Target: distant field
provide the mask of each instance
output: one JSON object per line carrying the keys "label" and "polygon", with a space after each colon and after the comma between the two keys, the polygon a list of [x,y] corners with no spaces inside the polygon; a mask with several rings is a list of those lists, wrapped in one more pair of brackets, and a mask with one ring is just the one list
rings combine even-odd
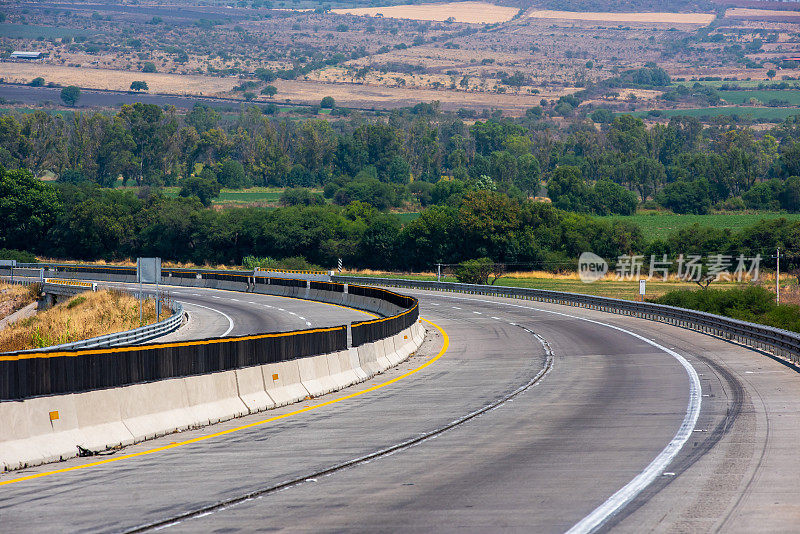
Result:
{"label": "distant field", "polygon": [[734,91],[723,91],[720,94],[725,101],[731,104],[741,104],[748,103],[751,98],[754,98],[765,104],[774,99],[787,101],[792,105],[800,105],[800,90],[744,90],[740,91],[736,90]]}
{"label": "distant field", "polygon": [[730,18],[772,19],[796,18],[800,18],[800,12],[795,11],[783,10],[756,9],[742,8],[732,8],[726,10],[725,17]]}
{"label": "distant field", "polygon": [[[585,283],[576,278],[556,277],[536,277],[526,276],[522,277],[506,276],[500,278],[495,284],[499,286],[522,287],[603,296],[633,300],[638,298],[639,285],[637,280],[624,281],[610,280],[603,280],[592,283]],[[680,289],[700,289],[694,282],[652,280],[647,282],[646,291],[646,298],[654,298],[660,296],[669,291]],[[435,280],[437,276],[430,274],[380,273],[376,273],[368,276],[421,280]],[[732,288],[738,284],[731,282],[716,282],[713,287],[721,289]],[[458,282],[454,276],[443,276],[441,281],[452,282]],[[358,277],[359,273],[346,273],[345,274]]]}
{"label": "distant field", "polygon": [[50,38],[57,38],[91,34],[87,30],[31,25],[27,25],[4,23],[0,23],[0,37],[25,39]]}
{"label": "distant field", "polygon": [[238,203],[271,202],[278,202],[283,191],[281,188],[251,188],[249,189],[235,190],[223,189],[215,203]]}
{"label": "distant field", "polygon": [[[683,109],[660,110],[663,117],[682,116],[704,117],[709,116],[729,115],[730,116],[735,115],[743,118],[748,116],[756,120],[782,120],[788,117],[796,115],[800,115],[800,109],[796,108],[780,108],[758,107],[732,106],[718,107]],[[641,117],[648,115],[648,111],[640,111],[632,114]]]}
{"label": "distant field", "polygon": [[579,12],[544,10],[532,10],[525,13],[525,18],[542,19],[559,19],[608,22],[657,23],[656,24],[672,23],[679,24],[694,24],[705,25],[710,23],[715,19],[716,15],[712,13],[697,13],[633,12],[625,13],[603,12]]}
{"label": "distant field", "polygon": [[438,21],[442,22],[451,19],[455,22],[481,24],[499,23],[510,20],[519,12],[518,8],[498,6],[493,4],[481,2],[454,2],[450,3],[407,5],[402,5],[374,8],[333,9],[332,13],[365,16],[376,16],[380,15],[387,18]]}
{"label": "distant field", "polygon": [[783,217],[792,220],[800,220],[800,214],[791,214],[775,212],[748,212],[742,213],[730,212],[705,215],[682,215],[662,213],[652,214],[646,213],[629,216],[616,216],[600,217],[601,219],[614,220],[623,220],[633,222],[641,227],[646,237],[651,240],[664,239],[675,230],[695,224],[717,228],[729,228],[735,231],[755,224],[763,219],[774,219]]}

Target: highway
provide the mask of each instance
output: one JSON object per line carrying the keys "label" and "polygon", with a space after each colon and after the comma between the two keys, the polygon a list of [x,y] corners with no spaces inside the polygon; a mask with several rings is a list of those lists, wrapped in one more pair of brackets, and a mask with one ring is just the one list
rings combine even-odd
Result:
{"label": "highway", "polygon": [[[640,319],[551,304],[467,295],[404,291],[419,297],[429,336],[417,354],[394,369],[367,382],[318,399],[135,445],[109,456],[76,459],[0,475],[0,526],[7,532],[114,532],[162,528],[174,532],[279,530],[327,532],[466,531],[582,532],[594,527],[621,532],[661,531],[796,532],[800,513],[796,499],[800,469],[793,456],[800,432],[800,377],[795,370],[756,352],[697,333]],[[175,288],[174,297],[208,314],[196,316],[195,329],[219,336],[233,324],[230,335],[266,328],[302,328],[304,319],[316,326],[362,318],[360,312],[304,301],[224,291]]]}

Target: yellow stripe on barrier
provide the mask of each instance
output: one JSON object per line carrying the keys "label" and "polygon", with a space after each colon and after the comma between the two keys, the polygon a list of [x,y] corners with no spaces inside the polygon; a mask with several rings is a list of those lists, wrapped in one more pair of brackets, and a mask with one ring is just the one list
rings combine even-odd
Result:
{"label": "yellow stripe on barrier", "polygon": [[119,353],[135,351],[176,347],[182,347],[208,345],[236,341],[242,341],[291,336],[301,334],[324,332],[339,330],[345,330],[347,326],[337,326],[335,327],[323,328],[242,336],[210,339],[206,340],[175,342],[158,344],[150,344],[126,347],[97,349],[91,349],[72,351],[44,352],[38,353],[26,353],[7,355],[0,355],[0,361],[9,361],[39,358],[66,357],[73,357],[85,355],[112,353]]}
{"label": "yellow stripe on barrier", "polygon": [[443,345],[437,355],[415,368],[397,377],[354,393],[309,406],[284,414],[276,416],[263,420],[207,435],[139,452],[114,457],[81,465],[33,474],[8,480],[0,481],[0,486],[12,484],[103,465],[129,459],[153,454],[219,437],[284,419],[357,397],[380,389],[395,383],[420,371],[438,360],[445,354],[449,347],[449,337],[444,329],[438,325],[426,319],[421,319],[441,332]]}
{"label": "yellow stripe on barrier", "polygon": [[58,285],[64,285],[71,286],[92,288],[94,283],[88,282],[75,280],[63,279],[49,278],[45,278],[43,282]]}

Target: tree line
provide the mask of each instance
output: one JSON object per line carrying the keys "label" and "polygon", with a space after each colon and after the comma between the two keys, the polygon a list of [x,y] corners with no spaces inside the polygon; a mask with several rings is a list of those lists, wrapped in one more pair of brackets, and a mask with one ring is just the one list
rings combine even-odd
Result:
{"label": "tree line", "polygon": [[43,182],[26,170],[0,170],[0,249],[25,251],[49,257],[85,260],[117,260],[139,256],[158,256],[168,260],[208,264],[242,265],[247,256],[276,258],[301,257],[322,267],[333,267],[340,257],[348,267],[375,268],[394,270],[431,270],[436,263],[454,264],[480,257],[519,268],[555,271],[574,269],[579,255],[586,250],[612,260],[624,254],[662,255],[695,254],[770,254],[776,245],[785,250],[800,250],[800,222],[783,219],[764,221],[739,231],[694,226],[677,230],[665,240],[647,241],[640,227],[630,222],[605,220],[562,210],[550,204],[520,199],[489,190],[466,191],[452,204],[426,207],[415,220],[403,225],[397,216],[356,200],[346,205],[297,205],[268,210],[257,208],[218,210],[206,208],[196,197],[168,198],[156,191],[140,196],[131,191],[103,189],[96,185]]}
{"label": "tree line", "polygon": [[637,203],[665,207],[679,213],[704,213],[713,208],[800,210],[796,178],[800,172],[800,121],[793,117],[765,132],[724,124],[705,127],[692,117],[673,117],[668,124],[648,125],[631,115],[616,116],[611,122],[598,124],[584,118],[561,124],[542,119],[541,108],[532,108],[524,118],[494,118],[469,124],[455,114],[441,112],[437,103],[419,105],[375,118],[355,113],[336,119],[274,119],[255,106],[245,107],[237,114],[224,116],[200,103],[187,113],[141,103],[123,106],[117,114],[97,113],[50,114],[40,110],[32,113],[10,113],[0,116],[0,164],[9,169],[26,168],[38,176],[51,171],[60,181],[76,183],[87,181],[111,188],[121,176],[125,184],[154,187],[188,184],[187,192],[208,190],[212,197],[216,187],[236,188],[251,186],[324,187],[326,197],[343,206],[357,199],[384,209],[411,200],[425,206],[446,201],[441,194],[447,190],[493,190],[520,199],[546,192],[558,208],[587,213],[631,213]]}

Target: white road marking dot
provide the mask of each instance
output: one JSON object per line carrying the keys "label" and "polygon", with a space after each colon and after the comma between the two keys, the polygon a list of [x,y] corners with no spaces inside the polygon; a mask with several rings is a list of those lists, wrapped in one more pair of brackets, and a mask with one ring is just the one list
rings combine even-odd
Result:
{"label": "white road marking dot", "polygon": [[481,312],[473,311],[473,313],[478,315],[482,315],[482,313]]}
{"label": "white road marking dot", "polygon": [[502,320],[498,317],[496,317],[492,316],[491,318],[495,320]]}
{"label": "white road marking dot", "polygon": [[461,309],[460,307],[453,306],[452,309],[462,310]]}
{"label": "white road marking dot", "polygon": [[306,320],[306,325],[308,326],[312,326],[312,323],[307,321]]}

